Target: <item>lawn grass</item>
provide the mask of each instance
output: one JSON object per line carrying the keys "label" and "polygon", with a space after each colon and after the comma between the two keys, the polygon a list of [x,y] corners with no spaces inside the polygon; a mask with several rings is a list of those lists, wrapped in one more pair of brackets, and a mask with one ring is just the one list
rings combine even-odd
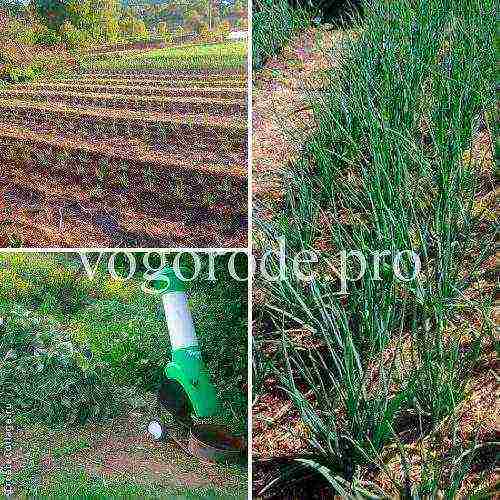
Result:
{"label": "lawn grass", "polygon": [[[489,211],[479,207],[492,190],[492,136],[496,121],[494,86],[494,3],[435,0],[423,3],[398,0],[370,2],[339,52],[323,98],[310,98],[318,126],[298,163],[289,174],[284,211],[271,223],[262,221],[258,227],[267,237],[266,245],[275,246],[278,237],[285,237],[289,256],[306,249],[322,254],[310,284],[299,283],[293,279],[291,257],[287,265],[288,281],[261,285],[267,288],[268,306],[261,320],[268,325],[266,341],[280,346],[270,369],[300,415],[306,430],[302,437],[315,458],[305,465],[320,469],[335,491],[349,499],[372,493],[372,498],[391,497],[410,498],[469,495],[475,492],[462,489],[473,468],[485,467],[474,484],[480,491],[482,473],[492,473],[492,461],[481,462],[481,452],[498,446],[479,436],[480,421],[471,436],[463,437],[459,415],[472,387],[471,373],[479,367],[484,355],[499,349],[493,335],[491,281],[494,227]],[[364,277],[351,284],[348,294],[339,295],[340,283],[328,266],[339,268],[339,251],[359,250],[368,257],[375,252],[412,250],[421,258],[422,270],[416,279],[402,282],[390,266],[383,266],[380,280],[369,265]],[[269,363],[257,349],[255,362],[256,370],[269,369]],[[413,446],[420,446],[418,474],[414,474]],[[444,427],[450,447],[444,451],[438,442]],[[359,268],[351,261],[348,276],[355,276]],[[403,262],[404,275],[409,275],[410,262]],[[257,373],[259,381],[267,374]]]}
{"label": "lawn grass", "polygon": [[[84,500],[91,499],[108,500],[119,498],[139,498],[148,499],[169,498],[174,499],[179,497],[180,492],[153,485],[148,486],[136,484],[125,480],[109,480],[93,477],[83,471],[71,473],[62,473],[51,477],[51,482],[41,487],[36,487],[26,491],[29,496],[33,495],[54,498],[71,498]],[[221,498],[215,490],[182,490],[182,497],[188,499],[213,498]]]}
{"label": "lawn grass", "polygon": [[98,500],[110,500],[120,498],[135,499],[174,499],[183,498],[193,500],[207,498],[211,499],[230,498],[246,498],[245,496],[236,494],[229,497],[227,491],[222,496],[220,491],[214,489],[200,488],[187,489],[187,488],[178,489],[165,487],[153,484],[148,485],[135,483],[129,480],[113,478],[104,478],[91,475],[83,470],[65,471],[52,474],[42,484],[34,485],[25,490],[24,494],[29,498],[69,498],[83,500],[93,499]]}
{"label": "lawn grass", "polygon": [[247,46],[246,42],[226,42],[226,43],[171,47],[141,51],[130,54],[126,53],[94,56],[88,55],[82,57],[80,61],[82,68],[95,70],[96,69],[106,70],[119,69],[167,69],[190,70],[231,69],[244,68],[246,62]]}

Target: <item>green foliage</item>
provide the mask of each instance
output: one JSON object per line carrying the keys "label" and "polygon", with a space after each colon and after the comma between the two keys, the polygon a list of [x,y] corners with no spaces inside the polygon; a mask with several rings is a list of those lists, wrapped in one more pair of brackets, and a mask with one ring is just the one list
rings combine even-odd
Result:
{"label": "green foliage", "polygon": [[158,32],[160,37],[167,43],[172,43],[173,39],[173,34],[169,31],[168,26],[166,22],[160,22],[158,25]]}
{"label": "green foliage", "polygon": [[59,34],[55,30],[51,29],[42,26],[35,31],[34,43],[40,45],[53,46],[61,43],[62,40]]}
{"label": "green foliage", "polygon": [[216,68],[220,69],[229,68],[244,68],[246,61],[246,42],[225,42],[227,43],[171,47],[132,53],[125,53],[118,57],[114,54],[99,56],[87,56],[80,61],[85,69],[114,69],[127,68],[144,69],[149,68],[164,69],[168,68],[179,69],[193,69]]}
{"label": "green foliage", "polygon": [[[9,402],[14,405],[13,412],[20,418],[52,425],[97,420],[124,413],[142,403],[135,395],[157,388],[171,352],[165,319],[159,298],[142,292],[138,281],[127,282],[111,278],[102,262],[94,280],[88,278],[77,255],[62,256],[16,253],[0,257],[0,384],[3,389],[0,393],[1,409],[5,411]],[[213,284],[195,281],[189,294],[197,331],[203,351],[207,353],[207,365],[223,402],[225,420],[244,432],[246,424],[246,283],[239,284],[222,271],[225,263],[219,256],[216,268],[221,269],[219,282]]]}
{"label": "green foliage", "polygon": [[57,31],[59,28],[67,18],[68,0],[35,0],[34,5],[39,18],[42,19],[45,25],[52,30]]}
{"label": "green foliage", "polygon": [[[318,127],[305,146],[305,153],[287,179],[285,216],[271,224],[260,224],[270,246],[283,235],[290,253],[313,249],[319,237],[331,249],[323,253],[316,278],[306,286],[293,280],[268,286],[270,306],[265,319],[277,329],[273,339],[282,347],[274,360],[274,371],[309,431],[309,444],[321,465],[326,465],[336,480],[354,499],[359,470],[368,465],[384,470],[383,451],[387,445],[396,449],[402,464],[402,477],[391,477],[400,497],[408,498],[430,493],[425,481],[413,483],[407,467],[409,457],[401,442],[408,433],[424,439],[454,413],[467,394],[468,378],[491,334],[491,297],[470,300],[465,292],[481,282],[481,265],[493,252],[493,225],[474,214],[473,201],[478,192],[477,167],[464,160],[494,105],[494,3],[396,0],[371,2],[365,9],[365,17],[353,26],[353,36],[346,38],[336,56],[324,97],[310,96]],[[376,251],[388,250],[393,254],[410,249],[419,254],[423,267],[417,279],[402,283],[388,266],[377,281],[370,266],[364,277],[351,284],[348,295],[338,296],[340,285],[329,265],[338,266],[338,251],[357,249],[369,258]],[[455,489],[445,473],[456,459],[448,455],[441,460],[433,477],[432,496]],[[299,327],[307,336],[306,346],[286,333]],[[422,460],[437,463],[430,453]],[[291,262],[287,263],[287,276],[292,276]],[[257,359],[255,367],[265,367],[265,362]],[[473,314],[477,323],[463,319]],[[356,270],[352,265],[347,272],[352,277]],[[453,443],[462,454],[462,443]]]}
{"label": "green foliage", "polygon": [[30,24],[25,21],[10,19],[6,27],[5,32],[2,37],[10,40],[14,40],[22,44],[29,44],[27,45],[37,44],[51,46],[55,45],[61,42],[61,39],[55,30],[51,29],[44,25],[38,23]]}
{"label": "green foliage", "polygon": [[2,406],[5,412],[10,403],[16,416],[52,425],[83,423],[90,419],[96,419],[115,415],[123,411],[125,403],[110,382],[110,370],[101,363],[92,361],[79,351],[68,333],[59,331],[57,323],[53,321],[47,321],[45,317],[18,307],[2,305],[0,312],[2,322],[0,328],[2,361],[0,371]]}
{"label": "green foliage", "polygon": [[0,10],[7,13],[10,16],[20,16],[24,12],[25,8],[24,3],[20,0],[0,0]]}
{"label": "green foliage", "polygon": [[[53,34],[61,33],[64,40],[73,48],[80,45],[84,45],[91,39],[94,43],[103,41],[116,42],[120,36],[120,30],[119,21],[121,13],[121,7],[118,0],[61,0],[37,0],[35,3],[38,14],[45,27]],[[41,39],[38,43],[44,43]]]}
{"label": "green foliage", "polygon": [[84,438],[79,438],[67,442],[63,445],[52,449],[51,454],[54,458],[59,458],[67,455],[71,455],[79,451],[90,447],[90,444],[88,440]]}
{"label": "green foliage", "polygon": [[309,23],[309,16],[305,11],[298,9],[293,9],[287,0],[258,0],[253,12],[252,31],[252,49],[253,51],[252,62],[254,69],[260,69],[268,58],[278,53],[282,48],[299,28],[304,27]]}
{"label": "green foliage", "polygon": [[149,33],[144,22],[143,21],[132,16],[126,16],[120,20],[120,28],[123,34],[128,40],[133,41],[146,41],[149,37]]}
{"label": "green foliage", "polygon": [[91,45],[91,38],[88,32],[77,28],[67,20],[61,27],[60,30],[61,39],[66,45],[70,49],[76,49],[85,47]]}
{"label": "green foliage", "polygon": [[31,81],[37,78],[41,74],[37,67],[32,65],[24,66],[25,65],[6,64],[4,68],[2,78],[7,81],[15,83],[19,83]]}
{"label": "green foliage", "polygon": [[30,497],[54,498],[71,498],[77,500],[97,499],[102,500],[112,500],[118,498],[139,498],[149,500],[161,498],[173,498],[198,499],[202,498],[215,499],[220,498],[220,493],[210,489],[189,490],[184,488],[180,491],[174,491],[158,486],[143,484],[138,484],[122,479],[105,479],[90,475],[82,469],[70,472],[61,472],[54,476],[50,484],[37,484],[31,487],[28,492]]}
{"label": "green foliage", "polygon": [[16,19],[10,19],[6,27],[6,31],[4,37],[6,38],[8,37],[13,39],[18,42],[26,44],[32,44],[36,43],[37,39],[37,33],[35,27],[27,24],[23,22]]}

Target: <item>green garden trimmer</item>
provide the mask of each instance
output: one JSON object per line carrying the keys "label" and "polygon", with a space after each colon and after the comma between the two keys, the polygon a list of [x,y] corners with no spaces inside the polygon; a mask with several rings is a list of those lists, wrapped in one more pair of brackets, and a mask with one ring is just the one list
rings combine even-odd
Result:
{"label": "green garden trimmer", "polygon": [[243,440],[232,436],[224,427],[205,423],[195,425],[192,417],[203,420],[210,419],[217,416],[219,409],[215,387],[210,380],[208,372],[203,361],[187,300],[185,284],[177,276],[172,268],[165,268],[153,282],[153,288],[161,295],[167,323],[172,350],[172,358],[164,370],[164,376],[158,391],[158,403],[174,418],[174,425],[169,427],[160,419],[151,420],[147,430],[154,440],[159,441],[170,439],[174,441],[185,451],[201,459],[219,462],[240,462],[243,458],[245,445]]}

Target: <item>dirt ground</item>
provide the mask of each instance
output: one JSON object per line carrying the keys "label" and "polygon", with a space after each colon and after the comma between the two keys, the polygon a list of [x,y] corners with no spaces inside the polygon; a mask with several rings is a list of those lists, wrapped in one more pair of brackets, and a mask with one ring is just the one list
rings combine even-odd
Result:
{"label": "dirt ground", "polygon": [[[116,480],[121,480],[140,485],[153,485],[175,495],[180,494],[185,490],[202,494],[204,490],[215,491],[223,496],[246,498],[247,484],[247,475],[246,468],[242,466],[205,463],[185,453],[174,441],[155,442],[146,434],[146,426],[149,420],[148,415],[140,412],[136,412],[124,417],[114,419],[104,424],[91,424],[80,427],[73,427],[62,430],[51,430],[41,426],[36,426],[14,431],[13,441],[12,466],[14,481],[18,480],[23,485],[50,484],[55,474],[62,471],[84,471],[88,476]],[[5,457],[0,454],[0,466],[5,465]]]}
{"label": "dirt ground", "polygon": [[[29,85],[16,85],[1,91],[0,154],[4,166],[0,172],[0,247],[182,247],[236,247],[245,245],[247,237],[247,147],[245,81],[242,75],[223,73],[212,75],[197,71],[174,75],[167,71],[160,72],[123,70],[120,74],[112,71],[83,73],[60,81],[45,80]],[[141,96],[120,93],[122,85],[140,87]],[[103,83],[106,94],[91,91],[101,88]],[[223,92],[228,85],[233,93]],[[69,83],[72,91],[64,90]],[[213,92],[206,94],[207,85]]]}
{"label": "dirt ground", "polygon": [[324,72],[334,61],[334,51],[347,32],[328,31],[312,28],[299,35],[278,55],[268,60],[264,68],[254,77],[253,94],[253,181],[252,188],[256,205],[279,203],[283,194],[283,174],[287,166],[297,159],[305,139],[313,130],[312,114],[308,107],[308,98],[311,92],[320,92],[324,79]]}
{"label": "dirt ground", "polygon": [[[254,199],[254,211],[261,217],[270,217],[279,210],[283,194],[286,171],[301,152],[301,146],[313,129],[313,117],[307,106],[309,92],[321,87],[324,71],[331,63],[332,50],[345,34],[341,32],[312,28],[297,36],[279,55],[268,60],[264,68],[254,77],[253,96],[253,176],[252,187]],[[302,438],[300,418],[289,403],[285,394],[275,389],[275,379],[267,379],[264,384],[269,391],[257,401],[254,407],[253,442],[255,456],[264,458],[286,456],[303,450],[305,444]],[[264,292],[254,288],[254,303],[258,306],[265,301]],[[259,324],[254,324],[254,335],[258,332]]]}

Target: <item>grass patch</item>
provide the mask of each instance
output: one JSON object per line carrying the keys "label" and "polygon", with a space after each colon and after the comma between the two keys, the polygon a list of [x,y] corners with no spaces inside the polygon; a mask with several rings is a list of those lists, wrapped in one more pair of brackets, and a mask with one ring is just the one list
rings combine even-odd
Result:
{"label": "grass patch", "polygon": [[[290,258],[286,270],[288,281],[267,285],[270,307],[263,313],[269,341],[279,345],[272,369],[257,349],[255,367],[272,371],[298,412],[306,430],[302,436],[314,458],[300,465],[318,469],[337,493],[352,499],[360,496],[416,498],[426,495],[455,499],[473,465],[478,466],[480,450],[490,444],[460,437],[458,410],[470,391],[471,373],[478,365],[482,354],[498,347],[493,338],[487,261],[493,254],[494,224],[474,209],[477,199],[491,190],[492,156],[491,139],[495,125],[493,2],[451,2],[440,0],[422,3],[399,0],[391,2],[378,1],[367,4],[363,17],[335,55],[342,58],[331,72],[324,98],[310,99],[318,127],[305,147],[305,153],[287,180],[286,208],[274,222],[259,224],[269,246],[284,235],[290,255],[305,250],[321,250],[320,262],[307,267],[316,274],[307,286],[294,280]],[[391,265],[382,265],[380,280],[369,265],[363,277],[350,284],[349,293],[339,296],[340,283],[329,266],[339,269],[339,251],[360,250],[368,259],[374,252],[411,250],[420,256],[422,268],[417,278],[406,281],[399,280]],[[411,446],[422,446],[419,455],[419,478],[414,475]],[[452,451],[440,449],[438,435],[445,426]],[[348,276],[356,276],[359,269],[354,258],[348,266]],[[412,263],[402,260],[403,275],[408,276]],[[368,481],[384,478],[386,491]],[[493,464],[486,461],[485,470],[491,470]]]}
{"label": "grass patch", "polygon": [[119,498],[142,498],[146,499],[169,498],[175,499],[180,497],[188,499],[221,498],[220,493],[215,490],[201,488],[176,490],[163,487],[159,485],[148,485],[138,484],[122,479],[107,479],[90,475],[83,470],[74,472],[61,472],[51,475],[45,484],[31,486],[25,493],[30,496],[53,498],[71,498],[84,500],[91,499],[108,500]]}
{"label": "grass patch", "polygon": [[306,26],[309,24],[311,16],[301,9],[296,9],[292,8],[287,0],[259,0],[254,4],[252,28],[252,49],[253,53],[252,62],[254,69],[260,69],[268,58],[278,53],[292,37],[297,30]]}
{"label": "grass patch", "polygon": [[[6,418],[5,409],[10,403],[18,424],[39,422],[48,425],[58,426],[97,421],[125,413],[144,404],[140,396],[146,391],[154,390],[163,376],[163,369],[170,356],[168,331],[159,299],[140,291],[140,281],[122,281],[111,278],[102,265],[93,281],[85,275],[79,255],[18,254],[2,254],[0,262],[0,372],[2,419]],[[199,280],[191,285],[190,299],[194,320],[202,351],[222,402],[223,414],[221,418],[235,430],[246,433],[246,354],[247,350],[246,309],[246,283],[236,283],[228,274],[225,257],[216,257],[220,280],[214,283]]]}
{"label": "grass patch", "polygon": [[79,438],[66,443],[60,447],[56,447],[52,449],[52,456],[55,458],[71,455],[76,452],[89,448],[90,444],[88,440],[83,438]]}
{"label": "grass patch", "polygon": [[82,67],[86,69],[176,69],[180,70],[227,69],[234,69],[246,66],[247,42],[226,42],[228,43],[197,45],[177,47],[169,47],[160,49],[146,50],[131,54],[115,54],[95,56],[84,56],[81,61]]}

